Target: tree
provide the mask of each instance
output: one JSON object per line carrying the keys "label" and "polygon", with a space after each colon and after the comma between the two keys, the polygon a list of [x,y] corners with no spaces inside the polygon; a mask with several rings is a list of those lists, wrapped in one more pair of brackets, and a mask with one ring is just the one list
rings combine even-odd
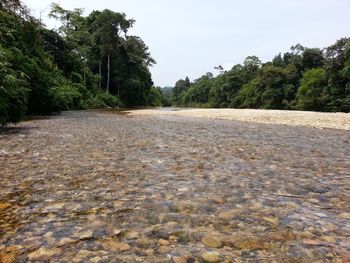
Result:
{"label": "tree", "polygon": [[22,8],[22,6],[20,0],[2,0],[0,3],[0,9],[6,10],[7,11],[16,12],[16,10],[18,10]]}
{"label": "tree", "polygon": [[180,103],[182,98],[182,93],[188,89],[191,85],[190,81],[188,77],[186,77],[185,80],[180,79],[182,80],[177,81],[173,89],[173,95],[172,93],[173,98],[172,99],[176,105],[177,104]]}
{"label": "tree", "polygon": [[10,60],[11,60],[11,53],[0,45],[0,125],[4,125],[9,122],[15,123],[21,119],[27,109],[27,100],[28,92],[26,78],[25,73],[13,70]]}
{"label": "tree", "polygon": [[292,46],[290,51],[283,54],[279,53],[271,62],[262,63],[257,56],[248,56],[242,65],[236,65],[230,70],[215,77],[211,75],[203,76],[189,85],[185,85],[184,80],[178,81],[174,88],[173,102],[186,106],[215,107],[260,108],[283,109],[295,109],[341,111],[350,111],[350,39],[344,38],[339,40],[333,45],[325,49],[313,48],[308,48],[299,44]]}
{"label": "tree", "polygon": [[94,21],[92,22],[93,36],[96,43],[99,43],[101,51],[101,56],[107,56],[107,77],[106,92],[109,92],[110,88],[111,62],[111,54],[113,50],[119,50],[119,42],[120,34],[123,33],[126,35],[128,31],[132,26],[135,20],[131,19],[126,19],[126,15],[123,13],[116,13],[110,10],[105,9],[101,12],[95,11],[92,15]]}
{"label": "tree", "polygon": [[83,9],[77,8],[72,11],[66,10],[57,4],[51,4],[51,11],[49,17],[55,18],[61,22],[61,25],[58,30],[62,37],[64,37],[72,52],[76,52],[80,57],[84,65],[82,74],[83,76],[83,85],[86,87],[87,62],[89,49],[90,49],[92,40],[90,32],[88,30],[87,23],[86,19],[82,16],[84,11]]}
{"label": "tree", "polygon": [[323,57],[323,51],[318,48],[305,48],[303,53],[302,56],[303,56],[302,61],[303,69],[305,70],[309,70],[309,69],[322,67],[323,65],[324,58]]}
{"label": "tree", "polygon": [[[51,17],[59,20],[61,24],[57,31],[47,30],[41,22],[30,16],[27,8],[18,0],[2,0],[0,4],[0,124],[17,121],[25,114],[48,114],[68,109],[80,109],[90,107],[120,106],[124,104],[114,95],[118,93],[124,99],[126,105],[145,105],[152,100],[147,98],[156,92],[150,91],[153,84],[149,68],[155,62],[151,56],[147,46],[139,37],[125,35],[133,23],[133,19],[126,19],[126,14],[116,13],[109,10],[96,11],[87,17],[83,16],[83,9],[66,10],[56,4],[52,6]],[[99,82],[105,84],[107,89],[111,94],[101,92]]]}
{"label": "tree", "polygon": [[324,67],[326,71],[328,82],[328,87],[327,91],[330,97],[330,101],[328,105],[328,109],[332,111],[350,111],[350,45],[350,38],[342,38],[332,45],[326,49],[325,56],[325,65]]}
{"label": "tree", "polygon": [[244,69],[246,76],[247,79],[252,79],[255,75],[261,66],[261,62],[259,58],[255,56],[248,56],[244,61],[243,66],[244,64]]}
{"label": "tree", "polygon": [[305,72],[302,79],[301,84],[297,92],[297,108],[303,110],[323,110],[326,103],[327,98],[325,93],[327,85],[326,73],[324,69],[319,68],[317,69],[311,69]]}
{"label": "tree", "polygon": [[240,90],[244,83],[241,73],[241,68],[235,66],[233,69],[219,76],[214,80],[209,93],[209,102],[212,107],[224,107],[233,106],[232,100],[236,95],[239,90]]}

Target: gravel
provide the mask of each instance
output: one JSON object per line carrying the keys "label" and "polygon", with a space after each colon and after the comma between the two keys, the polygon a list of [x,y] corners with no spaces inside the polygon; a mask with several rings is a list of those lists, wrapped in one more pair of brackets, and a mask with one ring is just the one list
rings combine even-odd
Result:
{"label": "gravel", "polygon": [[350,113],[331,113],[317,112],[295,111],[273,110],[238,109],[192,109],[170,108],[168,109],[157,109],[135,110],[128,111],[131,116],[144,115],[155,115],[170,116],[193,117],[232,120],[271,124],[279,124],[291,126],[300,126],[318,128],[327,128],[345,130],[350,130]]}

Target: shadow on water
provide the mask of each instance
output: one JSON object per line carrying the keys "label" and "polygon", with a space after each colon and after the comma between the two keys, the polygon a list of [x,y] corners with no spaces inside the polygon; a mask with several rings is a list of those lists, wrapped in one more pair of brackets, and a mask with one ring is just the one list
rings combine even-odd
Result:
{"label": "shadow on water", "polygon": [[[19,123],[15,123],[17,124],[11,124],[4,126],[0,126],[0,135],[9,135],[28,132],[37,127],[31,126],[26,126],[24,127],[19,125]],[[37,120],[46,120],[56,116],[59,116],[60,114],[56,113],[49,116],[47,115],[26,115],[20,123],[22,123],[29,122]]]}
{"label": "shadow on water", "polygon": [[45,120],[49,119],[53,117],[56,117],[62,115],[59,113],[54,113],[56,114],[46,115],[28,115],[23,118],[24,123],[25,122],[28,121],[41,120]]}
{"label": "shadow on water", "polygon": [[[91,111],[94,111],[107,113],[111,113],[123,115],[128,115],[130,111],[147,110],[167,111],[179,111],[184,109],[184,108],[176,107],[134,107],[132,108],[119,108],[115,109],[111,108],[105,109],[96,109]],[[188,108],[186,108],[186,109],[190,109]]]}
{"label": "shadow on water", "polygon": [[24,127],[14,126],[10,125],[12,126],[0,126],[0,136],[3,135],[12,135],[22,133],[26,133],[35,128],[36,127]]}
{"label": "shadow on water", "polygon": [[91,111],[103,113],[115,114],[122,115],[128,115],[130,110],[132,109],[126,108],[108,108],[106,109],[95,109],[91,110]]}
{"label": "shadow on water", "polygon": [[114,114],[126,116],[132,118],[134,117],[130,116],[130,111],[142,110],[153,109],[158,109],[160,108],[150,107],[134,107],[132,108],[115,108],[97,109],[93,109],[90,111],[96,112],[110,114]]}

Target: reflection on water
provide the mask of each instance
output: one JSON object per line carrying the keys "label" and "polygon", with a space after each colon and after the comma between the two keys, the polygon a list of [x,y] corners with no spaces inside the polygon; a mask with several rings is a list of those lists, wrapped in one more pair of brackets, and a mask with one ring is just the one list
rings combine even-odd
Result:
{"label": "reflection on water", "polygon": [[348,262],[350,247],[350,185],[349,132],[286,127],[213,120],[172,117],[147,117],[127,118],[121,115],[90,111],[86,112],[68,112],[59,117],[21,123],[17,133],[4,133],[0,135],[0,262],[50,261],[55,262],[184,262],[255,262]]}

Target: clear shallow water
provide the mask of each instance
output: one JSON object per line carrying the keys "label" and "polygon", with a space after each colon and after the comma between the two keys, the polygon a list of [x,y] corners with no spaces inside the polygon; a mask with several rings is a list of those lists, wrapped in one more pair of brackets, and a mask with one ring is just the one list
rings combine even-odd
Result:
{"label": "clear shallow water", "polygon": [[7,262],[45,261],[54,262],[201,262],[208,260],[205,251],[221,262],[348,262],[350,252],[350,132],[257,124],[218,120],[172,117],[141,117],[131,118],[126,115],[91,112],[68,112],[52,118],[21,123],[16,129],[2,130],[0,137],[0,261]]}

